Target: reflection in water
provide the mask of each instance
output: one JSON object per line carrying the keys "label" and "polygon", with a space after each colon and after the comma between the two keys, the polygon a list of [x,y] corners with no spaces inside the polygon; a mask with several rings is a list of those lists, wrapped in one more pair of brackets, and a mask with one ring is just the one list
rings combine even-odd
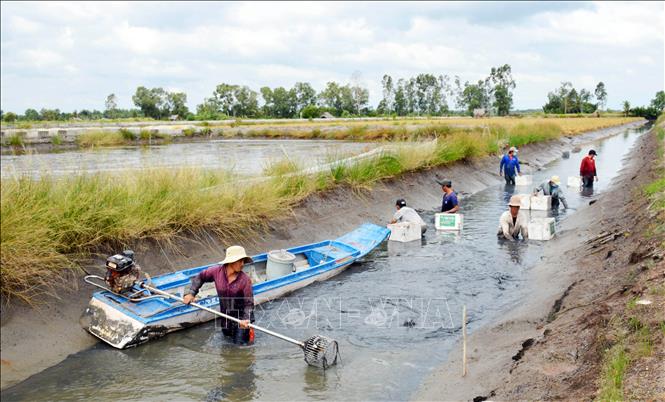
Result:
{"label": "reflection in water", "polygon": [[[256,376],[254,372],[254,366],[256,358],[254,350],[255,346],[239,346],[227,342],[220,347],[220,362],[219,367],[210,367],[211,370],[221,372],[217,381],[218,385],[206,395],[206,401],[219,401],[223,400],[242,401],[247,401],[255,399],[256,387]],[[224,343],[223,336],[220,341]]]}
{"label": "reflection in water", "polygon": [[[140,390],[143,400],[300,400],[319,399],[406,400],[433,368],[444,360],[461,334],[460,321],[462,306],[467,305],[470,332],[488,322],[520,301],[529,269],[539,262],[544,243],[535,241],[497,242],[498,220],[512,194],[531,192],[532,186],[507,188],[502,183],[460,200],[465,226],[462,232],[437,232],[433,226],[434,209],[420,214],[429,226],[423,242],[382,244],[359,264],[354,264],[343,274],[297,291],[290,297],[257,307],[257,323],[300,340],[318,333],[339,340],[343,362],[325,373],[307,366],[299,349],[259,332],[254,346],[243,348],[228,343],[212,323],[181,331],[131,350],[117,351],[103,345],[79,353],[15,386],[3,391],[1,400],[134,400],[137,394],[126,390]],[[595,186],[595,192],[604,192],[622,166],[622,157],[638,137],[634,129],[631,135],[608,138],[597,162],[601,179]],[[570,159],[560,159],[534,173],[534,182],[541,182],[555,173],[563,179],[579,173],[580,154],[573,154]],[[565,188],[566,197],[572,208],[589,203],[577,189]],[[558,222],[573,216],[572,210],[556,212],[530,211],[530,217],[554,216]]]}

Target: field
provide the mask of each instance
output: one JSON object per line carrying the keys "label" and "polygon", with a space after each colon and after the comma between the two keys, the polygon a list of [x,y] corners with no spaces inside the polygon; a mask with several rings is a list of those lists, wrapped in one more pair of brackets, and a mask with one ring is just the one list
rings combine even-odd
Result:
{"label": "field", "polygon": [[[102,174],[74,176],[59,179],[48,177],[37,180],[27,177],[4,179],[0,182],[1,198],[0,263],[1,292],[6,301],[16,297],[30,303],[38,293],[52,292],[58,285],[59,272],[65,269],[78,269],[80,260],[101,247],[120,246],[136,240],[149,238],[169,242],[178,236],[200,234],[209,230],[223,238],[239,240],[261,229],[265,221],[285,215],[284,209],[293,207],[310,194],[342,185],[354,188],[367,188],[377,181],[410,171],[498,153],[508,144],[518,146],[533,142],[549,140],[588,129],[624,123],[633,119],[581,119],[486,119],[492,124],[487,129],[424,124],[415,130],[391,139],[416,137],[427,141],[400,144],[391,151],[352,164],[338,163],[326,171],[311,175],[299,174],[299,167],[288,161],[277,162],[265,171],[270,178],[266,181],[240,187],[229,172],[189,169],[135,171],[121,177]],[[359,139],[367,132],[354,132]],[[121,135],[113,138],[120,142]]]}

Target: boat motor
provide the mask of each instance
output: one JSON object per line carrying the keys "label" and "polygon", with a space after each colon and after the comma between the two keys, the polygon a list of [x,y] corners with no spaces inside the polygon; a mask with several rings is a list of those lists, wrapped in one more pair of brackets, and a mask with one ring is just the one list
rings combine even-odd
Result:
{"label": "boat motor", "polygon": [[107,270],[105,278],[106,283],[114,293],[120,294],[129,291],[133,287],[134,283],[140,279],[140,268],[134,259],[134,252],[131,250],[126,250],[121,253],[108,257],[106,261],[106,266]]}

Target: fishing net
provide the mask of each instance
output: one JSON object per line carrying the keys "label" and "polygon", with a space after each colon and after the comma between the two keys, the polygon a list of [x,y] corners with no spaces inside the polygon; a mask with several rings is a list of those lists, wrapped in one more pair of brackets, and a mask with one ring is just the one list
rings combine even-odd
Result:
{"label": "fishing net", "polygon": [[316,335],[304,341],[304,360],[310,365],[325,369],[336,364],[339,357],[339,350],[337,341],[320,335]]}

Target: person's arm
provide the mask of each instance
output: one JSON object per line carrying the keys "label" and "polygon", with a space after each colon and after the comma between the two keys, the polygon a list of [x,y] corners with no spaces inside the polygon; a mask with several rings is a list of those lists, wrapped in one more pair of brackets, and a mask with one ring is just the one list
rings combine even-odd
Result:
{"label": "person's arm", "polygon": [[195,298],[203,284],[207,282],[213,282],[215,276],[223,266],[217,265],[206,269],[202,271],[197,275],[191,279],[190,292],[183,297],[185,304],[188,304],[195,299]]}
{"label": "person's arm", "polygon": [[449,209],[451,210],[446,211],[446,213],[453,214],[458,212],[459,210],[459,203],[458,199],[456,195],[454,195],[450,198],[452,198],[452,201],[454,204],[453,208]]}
{"label": "person's arm", "polygon": [[510,232],[510,227],[508,222],[504,219],[503,214],[500,220],[500,224],[501,230],[505,239],[513,241],[514,239],[511,233]]}
{"label": "person's arm", "polygon": [[501,159],[500,164],[499,174],[501,177],[505,163],[505,157],[504,155]]}
{"label": "person's arm", "polygon": [[584,175],[584,169],[585,165],[586,157],[582,159],[580,166],[580,177],[583,177]]}
{"label": "person's arm", "polygon": [[593,176],[594,176],[596,181],[598,181],[597,173],[596,168],[595,161],[593,161]]}
{"label": "person's arm", "polygon": [[520,224],[520,228],[523,239],[526,240],[528,239],[528,224],[524,219]]}
{"label": "person's arm", "polygon": [[545,192],[544,188],[544,184],[541,183],[539,186],[534,189],[533,193],[534,195],[538,193],[540,191],[541,191]]}
{"label": "person's arm", "polygon": [[393,216],[393,218],[390,222],[390,224],[394,224],[398,222],[402,219],[402,214],[400,211],[402,210],[397,210]]}

